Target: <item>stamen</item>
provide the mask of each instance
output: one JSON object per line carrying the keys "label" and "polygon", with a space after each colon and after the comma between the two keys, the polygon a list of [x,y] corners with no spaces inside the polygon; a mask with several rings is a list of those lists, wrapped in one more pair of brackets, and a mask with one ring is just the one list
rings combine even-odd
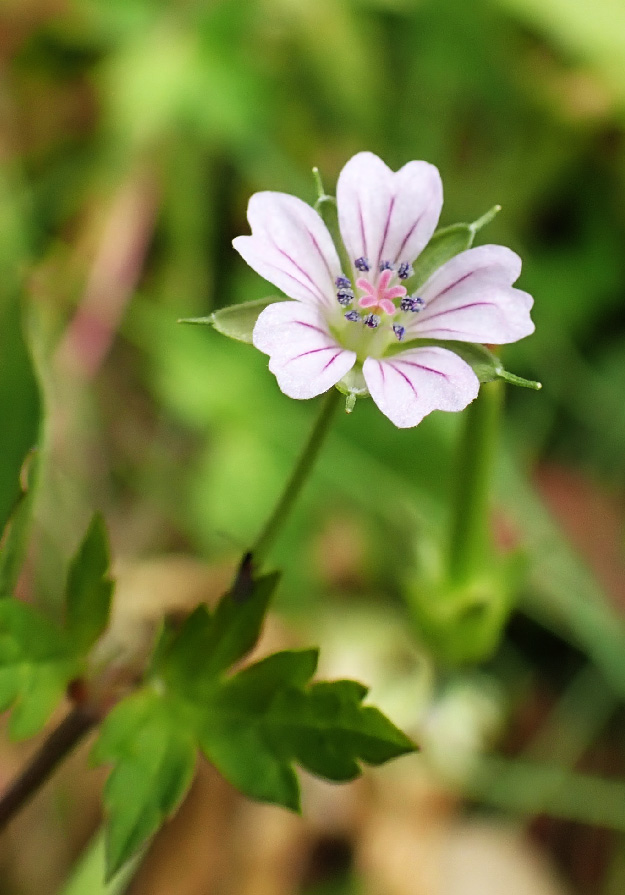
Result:
{"label": "stamen", "polygon": [[400,304],[401,311],[418,312],[425,306],[425,302],[420,296],[415,296],[409,297],[407,296],[402,298]]}
{"label": "stamen", "polygon": [[335,284],[338,289],[346,289],[351,288],[351,282],[348,278],[341,274],[341,275],[336,277]]}
{"label": "stamen", "polygon": [[380,262],[379,268],[380,272],[382,272],[386,270],[393,271],[394,269],[393,265],[392,264],[389,260],[384,260]]}
{"label": "stamen", "polygon": [[407,262],[402,262],[399,266],[397,274],[400,279],[406,279],[414,275],[414,270],[411,264]]}
{"label": "stamen", "polygon": [[368,272],[370,269],[370,265],[368,259],[364,257],[360,257],[355,260],[354,265],[356,269],[362,272]]}
{"label": "stamen", "polygon": [[360,322],[362,318],[358,312],[354,310],[351,310],[344,315],[346,319],[352,322]]}
{"label": "stamen", "polygon": [[398,340],[398,341],[402,341],[404,337],[405,333],[405,328],[398,324],[394,324],[393,329],[394,333]]}
{"label": "stamen", "polygon": [[351,288],[347,287],[348,288],[341,288],[337,293],[337,300],[342,306],[346,306],[350,305],[354,298],[354,293]]}
{"label": "stamen", "polygon": [[363,319],[363,323],[370,328],[377,328],[380,323],[380,316],[373,314],[367,314]]}

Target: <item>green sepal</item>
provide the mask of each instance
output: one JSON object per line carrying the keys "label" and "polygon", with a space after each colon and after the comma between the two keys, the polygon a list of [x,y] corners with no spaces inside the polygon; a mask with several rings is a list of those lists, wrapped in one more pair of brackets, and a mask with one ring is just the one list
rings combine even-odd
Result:
{"label": "green sepal", "polygon": [[284,296],[273,296],[266,298],[233,305],[220,309],[205,317],[189,318],[183,318],[177,321],[183,323],[210,326],[220,333],[228,337],[252,345],[253,330],[259,315],[269,305],[287,300]]}
{"label": "green sepal", "polygon": [[108,819],[106,842],[106,875],[109,880],[132,855],[144,845],[166,819],[174,813],[190,785],[195,768],[196,748],[192,727],[179,714],[179,706],[153,689],[147,688],[134,694],[116,706],[102,724],[99,737],[91,753],[91,761],[96,764],[114,764],[105,786],[104,798]]}
{"label": "green sepal", "polygon": [[474,343],[450,340],[422,339],[413,339],[391,345],[387,350],[387,356],[393,356],[412,348],[417,348],[433,346],[443,348],[453,352],[461,357],[474,371],[480,382],[489,382],[499,379],[518,386],[538,390],[542,388],[541,383],[522,378],[506,371],[499,357],[483,345]]}
{"label": "green sepal", "polygon": [[432,237],[417,259],[414,266],[414,275],[402,283],[410,295],[423,286],[433,273],[449,260],[458,254],[471,248],[476,235],[481,229],[493,219],[500,210],[500,206],[496,205],[472,223],[457,223],[437,230]]}
{"label": "green sepal", "polygon": [[356,363],[352,368],[336,385],[337,390],[346,396],[346,412],[351,413],[355,406],[357,399],[370,397],[370,393],[366,384],[360,363]]}
{"label": "green sepal", "polygon": [[66,629],[78,653],[85,653],[91,648],[108,624],[113,588],[113,583],[109,576],[110,558],[108,538],[104,521],[97,513],[93,518],[85,536],[69,568],[66,591]]}
{"label": "green sepal", "polygon": [[65,633],[28,605],[15,599],[0,600],[0,712],[13,707],[9,728],[12,739],[21,740],[33,736],[41,730],[60,701],[69,680],[77,673],[79,662]]}
{"label": "green sepal", "polygon": [[352,264],[349,258],[342,239],[338,217],[338,208],[336,198],[326,193],[321,178],[318,168],[314,167],[313,172],[317,190],[317,198],[314,207],[322,219],[329,232],[339,257],[342,272],[347,276],[351,276]]}

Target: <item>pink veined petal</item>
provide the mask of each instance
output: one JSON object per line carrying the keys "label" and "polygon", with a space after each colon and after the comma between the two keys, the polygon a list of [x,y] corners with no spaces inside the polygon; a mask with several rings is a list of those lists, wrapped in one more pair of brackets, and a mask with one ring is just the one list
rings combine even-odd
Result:
{"label": "pink veined petal", "polygon": [[511,287],[521,271],[521,261],[515,253],[503,246],[487,245],[465,251],[454,257],[433,274],[419,292],[425,303],[425,307],[406,328],[406,336],[411,337],[435,338],[497,344],[504,344],[516,341],[532,333],[535,328],[529,314],[533,301],[531,295]]}
{"label": "pink veined petal", "polygon": [[471,367],[457,355],[443,348],[430,346],[406,350],[390,358],[381,359],[367,358],[363,365],[363,374],[371,396],[381,411],[399,428],[415,427],[432,410],[458,411],[464,409],[478,394],[479,382]]}
{"label": "pink veined petal", "polygon": [[397,172],[393,172],[376,156],[368,152],[361,152],[348,161],[340,174],[337,186],[337,196],[340,230],[349,255],[352,260],[362,257],[368,258],[373,271],[377,271],[381,261],[411,263],[423,249],[435,230],[442,207],[442,184],[438,171],[434,166],[422,161],[414,161],[407,164]]}
{"label": "pink veined petal", "polygon": [[356,354],[341,347],[329,332],[325,317],[314,307],[296,302],[281,302],[267,306],[259,316],[253,332],[253,345],[270,356],[269,368],[276,377],[281,390],[290,397],[298,399],[308,399],[325,392],[343,378],[355,363]]}
{"label": "pink veined petal", "polygon": [[306,303],[333,306],[336,300],[335,278],[341,273],[340,262],[330,235],[321,218],[314,209],[296,197],[276,192],[259,192],[251,197],[248,207],[248,218],[253,235],[237,237],[233,242],[234,247],[254,270],[290,297]]}

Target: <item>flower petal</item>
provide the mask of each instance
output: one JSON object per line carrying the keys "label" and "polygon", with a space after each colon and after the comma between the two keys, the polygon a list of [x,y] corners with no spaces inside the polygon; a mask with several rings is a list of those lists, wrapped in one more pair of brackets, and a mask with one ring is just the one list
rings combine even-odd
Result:
{"label": "flower petal", "polygon": [[290,397],[300,399],[311,398],[326,391],[337,383],[355,365],[356,353],[342,348],[330,334],[325,319],[316,308],[296,302],[281,302],[268,306],[259,316],[253,332],[253,345],[270,356],[269,368],[277,378],[280,389]]}
{"label": "flower petal", "polygon": [[253,195],[249,201],[247,217],[252,229],[252,235],[238,237],[233,240],[233,246],[254,270],[290,297],[310,304],[335,305],[335,279],[341,272],[339,259],[330,235],[320,216],[314,209],[296,197],[276,192],[261,192]]}
{"label": "flower petal", "polygon": [[516,341],[532,333],[535,328],[529,314],[534,300],[528,294],[512,287],[521,270],[521,259],[512,251],[502,246],[485,245],[462,252],[450,260],[431,276],[419,293],[425,302],[425,307],[406,328],[408,337],[436,338],[494,344],[503,344]]}
{"label": "flower petal", "polygon": [[396,172],[391,171],[378,157],[368,152],[361,152],[348,161],[340,174],[337,186],[337,196],[340,231],[351,261],[361,257],[367,258],[373,270],[378,272],[380,261],[389,261],[394,264],[401,261],[411,263],[423,249],[435,230],[442,207],[442,186],[438,169],[423,161],[412,161]]}
{"label": "flower petal", "polygon": [[363,365],[363,374],[371,396],[381,411],[399,428],[415,427],[427,414],[434,410],[458,411],[464,409],[478,394],[479,382],[471,367],[457,355],[443,348],[430,346],[406,350],[391,358],[379,360],[367,357]]}

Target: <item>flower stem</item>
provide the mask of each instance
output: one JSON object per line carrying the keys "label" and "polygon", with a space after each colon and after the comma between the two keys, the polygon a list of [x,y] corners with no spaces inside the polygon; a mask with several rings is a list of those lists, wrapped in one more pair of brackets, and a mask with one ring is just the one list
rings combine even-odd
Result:
{"label": "flower stem", "polygon": [[96,715],[83,707],[79,706],[71,710],[57,727],[48,736],[22,773],[17,777],[0,798],[0,829],[10,822],[15,815],[51,775],[58,765],[63,761],[86,734],[98,721]]}
{"label": "flower stem", "polygon": [[496,447],[503,390],[501,381],[493,381],[482,385],[479,396],[469,407],[466,414],[457,457],[456,488],[452,512],[449,565],[449,576],[454,583],[465,584],[482,569],[489,550],[489,500],[493,465]]}
{"label": "flower stem", "polygon": [[331,388],[325,397],[317,420],[283,492],[275,508],[251,550],[256,564],[261,565],[272,546],[281,528],[285,522],[311,471],[328,432],[336,410],[343,398],[337,389]]}

